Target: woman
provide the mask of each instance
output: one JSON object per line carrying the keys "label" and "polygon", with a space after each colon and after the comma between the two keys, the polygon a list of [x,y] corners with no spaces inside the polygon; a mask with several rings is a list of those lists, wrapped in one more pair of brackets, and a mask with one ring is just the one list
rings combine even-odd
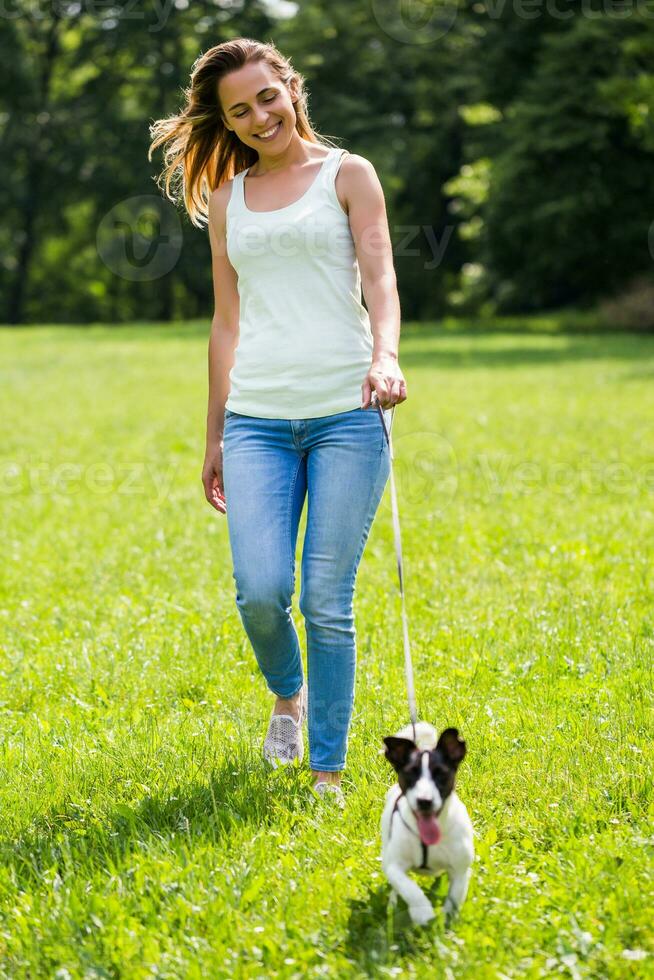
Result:
{"label": "woman", "polygon": [[[227,516],[239,614],[268,687],[276,697],[262,749],[272,766],[303,759],[302,725],[308,713],[310,764],[317,793],[331,792],[342,806],[341,775],[345,765],[355,680],[356,648],[352,603],[356,571],[389,474],[389,452],[373,392],[390,422],[390,408],[407,399],[406,384],[398,363],[400,312],[383,192],[372,164],[319,138],[309,122],[303,78],[273,45],[240,37],[211,48],[194,63],[185,109],[179,116],[153,124],[151,149],[166,143],[166,194],[173,176],[182,177],[184,202],[193,223],[209,222],[215,304],[209,347],[209,389],[206,448],[202,479],[208,503]],[[297,533],[305,496],[308,500],[299,604],[306,623],[308,688],[304,682],[300,646],[291,613]],[[360,303],[362,286],[368,310]]]}

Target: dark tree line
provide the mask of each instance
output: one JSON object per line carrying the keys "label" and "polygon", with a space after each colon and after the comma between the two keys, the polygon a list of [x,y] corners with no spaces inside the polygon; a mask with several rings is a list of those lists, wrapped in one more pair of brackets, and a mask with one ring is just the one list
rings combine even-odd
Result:
{"label": "dark tree line", "polygon": [[[638,273],[651,277],[654,210],[654,10],[635,2],[612,12],[602,0],[553,5],[498,1],[425,3],[422,23],[401,20],[401,5],[389,0],[302,2],[292,17],[261,0],[124,4],[60,1],[5,5],[0,16],[0,321],[9,323],[159,320],[211,316],[212,290],[208,236],[163,200],[152,178],[159,169],[146,161],[150,120],[176,112],[197,54],[227,38],[242,35],[275,42],[307,78],[312,121],[319,131],[374,162],[385,189],[404,318],[433,319],[449,309],[515,311],[589,305],[622,289]],[[131,219],[144,246],[175,221],[182,237],[173,267],[153,276],[127,273],[111,256],[125,250]],[[109,220],[122,206],[129,218]]]}

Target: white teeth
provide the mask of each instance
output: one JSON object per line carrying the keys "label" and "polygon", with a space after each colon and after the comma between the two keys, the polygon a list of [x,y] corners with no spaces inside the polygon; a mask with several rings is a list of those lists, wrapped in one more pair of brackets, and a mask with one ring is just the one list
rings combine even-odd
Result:
{"label": "white teeth", "polygon": [[261,134],[257,134],[259,139],[260,138],[265,138],[273,134],[276,130],[280,124],[278,123],[271,129]]}

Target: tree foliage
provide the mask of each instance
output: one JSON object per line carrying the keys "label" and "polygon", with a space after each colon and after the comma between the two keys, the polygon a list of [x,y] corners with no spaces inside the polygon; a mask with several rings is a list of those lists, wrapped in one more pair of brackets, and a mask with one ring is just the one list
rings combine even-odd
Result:
{"label": "tree foliage", "polygon": [[[650,227],[654,214],[651,168],[654,151],[654,18],[640,5],[627,16],[611,15],[589,3],[567,7],[570,17],[525,2],[424,0],[424,24],[397,21],[401,5],[384,0],[307,2],[294,6],[258,0],[197,0],[135,6],[59,2],[6,7],[0,20],[0,201],[4,219],[0,231],[0,320],[10,323],[210,317],[212,290],[208,236],[181,213],[173,215],[184,241],[174,267],[153,279],[124,276],[107,259],[99,238],[116,206],[157,196],[168,209],[153,181],[161,161],[147,162],[150,121],[178,110],[193,62],[202,51],[227,38],[242,35],[275,42],[307,77],[312,120],[319,131],[372,161],[384,186],[404,318],[434,318],[450,308],[514,310],[586,304],[619,289],[632,274],[651,270]],[[156,208],[150,234],[158,234]],[[126,232],[114,221],[117,240]]]}

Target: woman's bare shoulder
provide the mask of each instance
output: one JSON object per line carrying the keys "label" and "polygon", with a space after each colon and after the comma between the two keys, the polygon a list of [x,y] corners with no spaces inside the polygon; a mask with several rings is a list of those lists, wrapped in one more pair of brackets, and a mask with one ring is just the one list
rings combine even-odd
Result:
{"label": "woman's bare shoulder", "polygon": [[210,223],[218,230],[224,228],[226,219],[226,210],[231,196],[234,179],[229,179],[224,182],[210,194],[208,204],[208,213]]}
{"label": "woman's bare shoulder", "polygon": [[342,161],[339,171],[346,174],[350,174],[361,179],[367,177],[376,176],[376,171],[373,164],[366,158],[358,154],[347,152]]}
{"label": "woman's bare shoulder", "polygon": [[381,184],[374,166],[367,158],[357,154],[347,153],[342,160],[338,172],[338,188],[348,200],[363,192],[380,192]]}
{"label": "woman's bare shoulder", "polygon": [[210,207],[213,203],[214,210],[221,209],[224,211],[230,199],[234,182],[233,178],[224,181],[221,185],[212,192],[209,199]]}

